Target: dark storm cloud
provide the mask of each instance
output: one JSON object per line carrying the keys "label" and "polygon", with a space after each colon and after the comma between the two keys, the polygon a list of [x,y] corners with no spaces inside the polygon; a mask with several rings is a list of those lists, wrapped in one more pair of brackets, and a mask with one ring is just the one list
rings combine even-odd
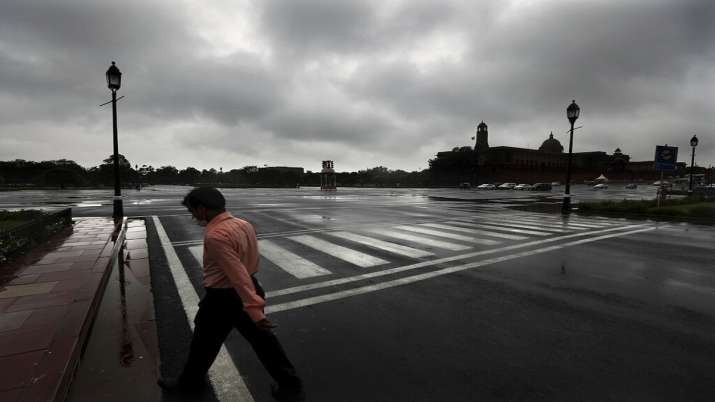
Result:
{"label": "dark storm cloud", "polygon": [[374,11],[367,2],[360,1],[305,0],[293,1],[270,0],[265,2],[262,15],[263,19],[262,24],[264,32],[275,41],[282,51],[294,52],[303,52],[315,49],[328,49],[333,52],[354,51],[365,46],[366,42],[370,37],[369,30],[374,23],[375,16]]}
{"label": "dark storm cloud", "polygon": [[283,100],[284,78],[269,67],[262,66],[252,55],[236,54],[220,60],[211,60],[204,63],[200,60],[188,58],[154,64],[155,70],[138,71],[132,79],[146,83],[144,87],[136,89],[137,104],[134,108],[136,112],[143,111],[153,114],[162,119],[189,119],[196,115],[203,116],[229,126],[235,125],[243,119],[260,120],[264,115],[282,107]]}
{"label": "dark storm cloud", "polygon": [[420,72],[411,62],[403,61],[365,65],[352,84],[358,94],[385,101],[406,115],[429,111],[459,115],[478,110],[497,118],[544,112],[546,108],[560,107],[569,96],[582,96],[601,105],[609,112],[619,112],[625,106],[659,102],[671,96],[683,77],[694,65],[712,63],[715,32],[715,3],[673,3],[647,7],[629,1],[626,5],[580,4],[548,8],[529,16],[528,22],[518,18],[498,24],[474,27],[470,32],[470,51],[467,59],[432,72]]}
{"label": "dark storm cloud", "polygon": [[[95,106],[108,96],[103,88],[104,72],[112,59],[117,59],[123,70],[122,62],[134,66],[151,66],[158,59],[179,54],[180,44],[195,46],[197,42],[184,28],[183,17],[167,2],[150,2],[130,1],[126,2],[9,0],[3,2],[0,8],[0,78],[3,94],[32,100],[26,116],[3,116],[12,119],[70,118],[89,105]],[[55,112],[51,115],[41,113],[44,102],[51,103]],[[127,87],[133,86],[129,79]]]}
{"label": "dark storm cloud", "polygon": [[[578,144],[581,150],[612,150],[618,145],[637,159],[650,159],[653,144],[682,142],[684,147],[692,132],[700,133],[699,156],[715,161],[711,108],[715,100],[715,3],[708,1],[478,1],[357,1],[308,0],[147,2],[49,1],[10,0],[0,4],[0,158],[41,158],[64,145],[57,134],[76,133],[79,148],[105,147],[108,109],[97,107],[109,97],[102,75],[113,58],[124,73],[120,111],[122,146],[139,159],[177,165],[251,164],[270,160],[277,164],[309,165],[323,157],[343,158],[344,169],[391,163],[390,167],[415,169],[440,150],[467,144],[479,120],[490,123],[490,144],[536,146],[553,130],[562,137],[567,124],[563,112],[570,99],[577,99],[583,110]],[[55,157],[88,158],[86,148],[81,155],[63,154]],[[32,156],[33,149],[44,149],[42,156]]]}
{"label": "dark storm cloud", "polygon": [[419,0],[399,2],[380,13],[380,2],[375,1],[353,0],[338,1],[328,0],[298,0],[292,1],[270,0],[263,2],[262,24],[263,30],[277,48],[291,56],[320,53],[344,53],[383,52],[387,49],[399,46],[406,41],[413,40],[445,24],[449,24],[455,10],[449,2],[439,2]]}

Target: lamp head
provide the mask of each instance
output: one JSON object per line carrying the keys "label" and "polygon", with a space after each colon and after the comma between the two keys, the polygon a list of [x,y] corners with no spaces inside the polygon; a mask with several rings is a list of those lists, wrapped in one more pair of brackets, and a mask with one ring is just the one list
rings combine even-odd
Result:
{"label": "lamp head", "polygon": [[573,124],[579,117],[580,113],[580,107],[575,103],[574,99],[571,104],[567,107],[567,117],[569,121]]}
{"label": "lamp head", "polygon": [[118,90],[121,86],[121,77],[122,73],[120,71],[116,66],[114,61],[112,61],[112,65],[109,68],[106,73],[107,84],[109,89],[114,90]]}

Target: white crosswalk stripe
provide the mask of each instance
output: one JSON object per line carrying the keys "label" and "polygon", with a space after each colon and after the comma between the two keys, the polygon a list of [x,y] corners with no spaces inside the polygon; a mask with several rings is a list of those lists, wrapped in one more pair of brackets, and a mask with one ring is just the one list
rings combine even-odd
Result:
{"label": "white crosswalk stripe", "polygon": [[[279,246],[268,240],[259,240],[259,253],[284,271],[299,279],[331,274],[331,272]],[[188,248],[196,260],[202,263],[203,259],[203,245],[199,245]]]}
{"label": "white crosswalk stripe", "polygon": [[571,226],[580,227],[586,229],[602,228],[605,227],[610,226],[610,224],[588,224],[575,222],[565,221],[561,221],[560,223],[567,226]]}
{"label": "white crosswalk stripe", "polygon": [[557,220],[537,219],[532,219],[505,217],[503,221],[498,217],[493,218],[485,218],[486,221],[495,222],[498,224],[503,224],[507,223],[511,224],[528,225],[539,229],[546,228],[552,228],[558,230],[562,230],[566,229],[571,230],[584,230],[588,227],[578,226],[573,226]]}
{"label": "white crosswalk stripe", "polygon": [[476,220],[475,222],[488,224],[499,225],[507,227],[511,227],[525,229],[531,229],[549,232],[560,233],[566,233],[571,232],[568,230],[555,228],[547,225],[527,224],[512,220],[509,220],[509,222],[503,222],[492,220],[487,219],[483,220]]}
{"label": "white crosswalk stripe", "polygon": [[613,224],[605,221],[598,222],[591,220],[586,220],[575,218],[569,218],[563,219],[548,217],[525,216],[521,216],[517,218],[519,219],[527,221],[532,221],[537,223],[548,222],[552,222],[558,224],[583,227],[588,228],[598,228],[610,226]]}
{"label": "white crosswalk stripe", "polygon": [[409,247],[390,242],[385,241],[362,235],[346,232],[328,232],[329,235],[348,240],[392,253],[409,257],[416,258],[424,257],[434,255],[434,254],[430,252]]}
{"label": "white crosswalk stripe", "polygon": [[[487,229],[491,229],[497,231],[513,233],[527,234],[539,236],[548,236],[552,234],[549,233],[538,231],[522,229],[510,228],[494,225],[483,224],[473,223],[464,223],[463,225],[471,227]],[[462,225],[462,223],[459,224]]]}
{"label": "white crosswalk stripe", "polygon": [[203,266],[203,245],[199,245],[197,246],[188,247],[191,253],[198,262]]}
{"label": "white crosswalk stripe", "polygon": [[317,223],[326,221],[335,220],[328,216],[321,215],[315,214],[289,214],[294,219],[302,222],[311,223]]}
{"label": "white crosswalk stripe", "polygon": [[455,234],[442,231],[433,230],[417,226],[399,225],[401,226],[395,226],[396,229],[404,230],[424,234],[426,234],[439,237],[443,237],[455,240],[463,241],[473,243],[485,245],[493,245],[500,244],[500,242],[495,240],[478,238]]}
{"label": "white crosswalk stripe", "polygon": [[302,235],[289,237],[289,239],[352,264],[365,268],[389,263],[388,261],[357,251],[308,235]]}
{"label": "white crosswalk stripe", "polygon": [[453,225],[459,225],[459,222],[452,221],[448,221],[447,224],[426,223],[421,225],[435,228],[440,229],[450,230],[459,232],[468,233],[479,235],[499,238],[511,240],[524,240],[529,238],[528,236],[524,236],[500,233],[492,231],[483,230],[467,228],[463,227],[455,226]]}
{"label": "white crosswalk stripe", "polygon": [[259,240],[259,250],[261,255],[286,272],[299,279],[301,279],[331,274],[331,272],[278,245],[274,242],[269,240]]}
{"label": "white crosswalk stripe", "polygon": [[392,230],[378,229],[370,231],[381,235],[395,238],[410,242],[453,251],[460,251],[470,249],[470,246],[442,241],[426,237],[413,235],[406,233]]}
{"label": "white crosswalk stripe", "polygon": [[594,229],[606,227],[611,225],[605,224],[584,224],[561,220],[549,220],[545,219],[539,220],[529,220],[521,219],[525,222],[530,222],[533,224],[555,225],[553,226],[560,227],[581,230]]}

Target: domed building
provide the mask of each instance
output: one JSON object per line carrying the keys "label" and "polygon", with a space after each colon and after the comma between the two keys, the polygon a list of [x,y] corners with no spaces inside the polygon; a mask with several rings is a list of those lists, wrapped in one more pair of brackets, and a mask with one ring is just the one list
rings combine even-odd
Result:
{"label": "domed building", "polygon": [[543,142],[538,151],[544,152],[551,153],[563,153],[563,147],[560,142],[553,137],[553,132],[551,132],[549,138]]}
{"label": "domed building", "polygon": [[[564,181],[568,163],[568,154],[559,140],[551,132],[538,149],[502,146],[490,147],[488,141],[488,126],[482,121],[477,127],[474,147],[470,148],[471,152],[465,152],[465,147],[455,147],[452,151],[438,152],[437,157],[428,162],[435,181],[451,185],[466,182],[474,184],[487,182],[514,181],[531,183],[538,182]],[[612,156],[603,151],[581,152],[572,153],[573,182],[593,178],[601,174],[617,171],[622,172],[628,164],[630,158],[617,149]]]}

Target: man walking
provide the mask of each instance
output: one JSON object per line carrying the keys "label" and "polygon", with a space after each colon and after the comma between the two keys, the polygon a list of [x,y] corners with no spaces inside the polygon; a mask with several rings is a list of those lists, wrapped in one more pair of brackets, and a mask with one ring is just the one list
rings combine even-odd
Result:
{"label": "man walking", "polygon": [[188,358],[182,373],[176,380],[159,379],[158,384],[167,391],[196,391],[206,385],[205,378],[222,345],[232,328],[236,328],[251,345],[259,359],[277,384],[272,387],[272,394],[278,400],[303,400],[302,383],[273,331],[274,326],[264,315],[265,293],[253,275],[258,271],[259,255],[256,234],[252,224],[233,216],[225,210],[225,199],[217,189],[210,187],[193,188],[185,197],[182,204],[187,207],[199,224],[206,227],[204,237],[203,282],[205,292],[194,321],[195,325]]}

